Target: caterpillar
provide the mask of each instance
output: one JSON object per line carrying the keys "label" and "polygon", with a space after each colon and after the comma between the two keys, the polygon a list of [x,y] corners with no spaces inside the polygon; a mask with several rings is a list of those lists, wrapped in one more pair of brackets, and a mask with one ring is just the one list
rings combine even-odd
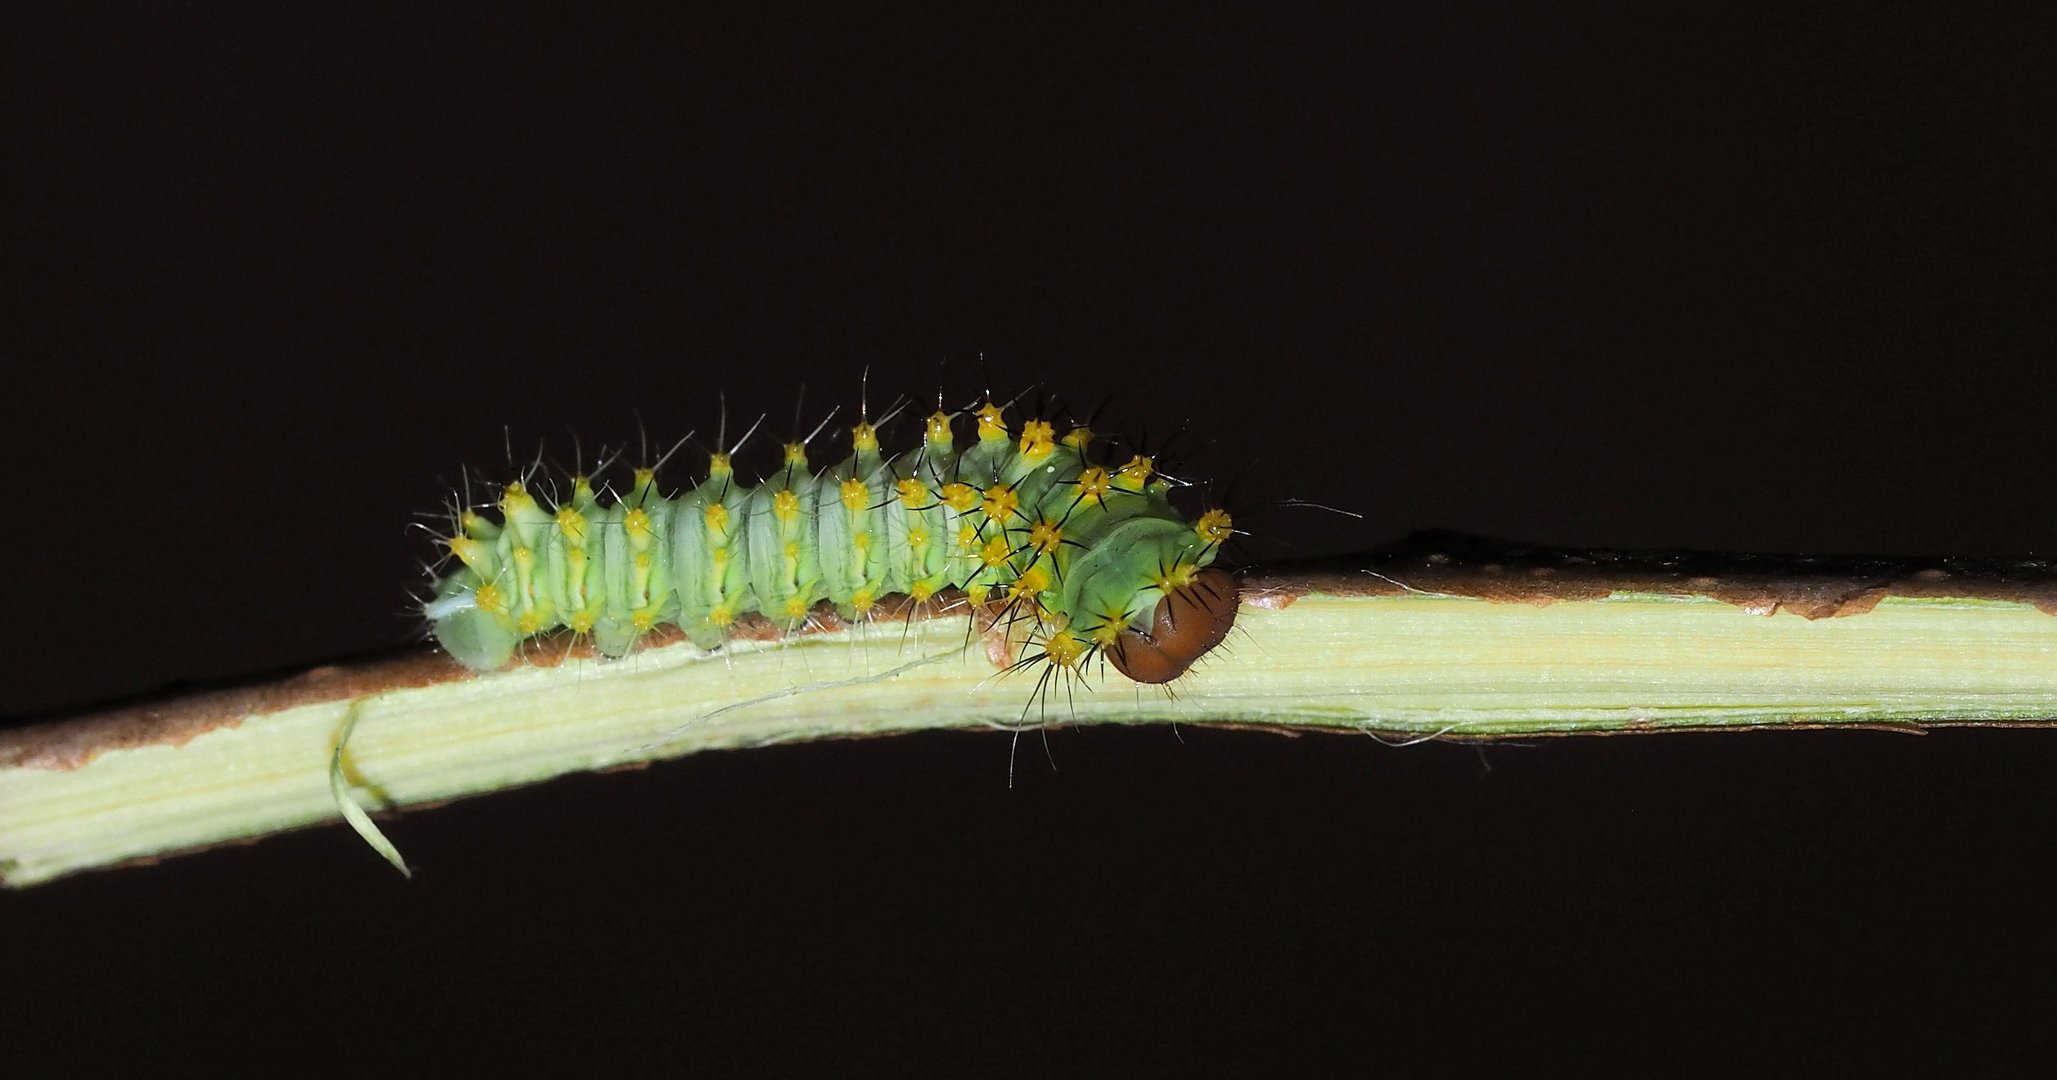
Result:
{"label": "caterpillar", "polygon": [[1136,683],[1169,683],[1221,642],[1233,624],[1239,600],[1236,576],[1212,563],[1235,530],[1229,513],[1213,507],[1190,519],[1169,501],[1174,483],[1141,451],[1113,468],[1096,460],[1097,435],[1081,422],[1059,435],[1052,420],[1028,419],[1015,431],[990,393],[972,413],[976,440],[959,450],[954,428],[960,415],[939,407],[923,421],[920,445],[888,459],[877,427],[864,416],[850,429],[850,455],[818,473],[810,471],[806,437],[785,443],[781,465],[754,487],[737,479],[733,448],[714,447],[703,479],[676,495],[661,494],[655,466],[636,468],[625,494],[600,488],[582,471],[569,476],[566,498],[532,491],[526,477],[507,482],[490,508],[461,507],[441,544],[456,562],[421,608],[440,647],[473,670],[501,669],[526,641],[563,628],[609,657],[622,657],[646,634],[672,624],[703,649],[719,648],[744,617],[760,616],[784,634],[796,633],[825,602],[845,621],[864,621],[893,593],[922,605],[952,589],[997,622],[1026,624],[1027,660],[1077,674],[1098,656]]}

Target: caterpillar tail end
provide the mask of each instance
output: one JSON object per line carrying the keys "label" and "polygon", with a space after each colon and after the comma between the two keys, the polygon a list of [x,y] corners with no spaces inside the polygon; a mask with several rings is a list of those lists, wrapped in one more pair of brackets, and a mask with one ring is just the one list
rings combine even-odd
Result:
{"label": "caterpillar tail end", "polygon": [[1233,625],[1240,601],[1240,585],[1232,572],[1215,566],[1199,570],[1187,585],[1167,593],[1158,605],[1148,632],[1126,628],[1107,650],[1108,659],[1122,674],[1139,683],[1165,683],[1177,678],[1201,657],[1221,643]]}
{"label": "caterpillar tail end", "polygon": [[445,613],[432,611],[426,612],[432,620],[432,633],[438,645],[446,652],[474,671],[494,671],[505,667],[514,654],[522,636],[505,619],[474,608]]}

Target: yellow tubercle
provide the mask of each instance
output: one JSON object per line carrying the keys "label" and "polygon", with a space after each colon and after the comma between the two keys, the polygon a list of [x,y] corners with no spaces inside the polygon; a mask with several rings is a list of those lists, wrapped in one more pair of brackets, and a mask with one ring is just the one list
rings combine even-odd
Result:
{"label": "yellow tubercle", "polygon": [[503,614],[506,610],[505,598],[495,585],[489,583],[480,586],[474,593],[474,601],[479,610],[494,614]]}
{"label": "yellow tubercle", "polygon": [[787,620],[796,621],[804,620],[809,612],[808,606],[802,597],[796,594],[785,600],[784,610]]}
{"label": "yellow tubercle", "polygon": [[783,446],[783,459],[785,465],[803,470],[808,467],[808,460],[805,444],[800,442],[789,442]]}
{"label": "yellow tubercle", "polygon": [[1062,439],[1063,444],[1071,448],[1082,451],[1088,447],[1095,436],[1094,432],[1087,426],[1080,424],[1072,427]]}
{"label": "yellow tubercle", "polygon": [[1056,523],[1046,520],[1040,520],[1031,527],[1029,542],[1031,547],[1040,554],[1048,554],[1054,552],[1062,542],[1062,531]]}
{"label": "yellow tubercle", "polygon": [[1210,544],[1221,544],[1233,535],[1233,525],[1231,517],[1227,512],[1217,509],[1204,512],[1195,524],[1195,532],[1203,540]]}
{"label": "yellow tubercle", "polygon": [[1154,580],[1153,584],[1162,591],[1169,592],[1181,589],[1191,584],[1199,568],[1195,563],[1179,562],[1168,571]]}
{"label": "yellow tubercle", "polygon": [[539,510],[534,498],[527,493],[523,485],[519,481],[509,483],[505,488],[499,504],[504,520],[511,520],[518,514]]}
{"label": "yellow tubercle", "polygon": [[877,452],[879,448],[875,427],[867,421],[862,421],[852,428],[852,441],[853,451],[857,453]]}
{"label": "yellow tubercle", "polygon": [[1009,434],[1004,418],[1002,407],[989,401],[976,412],[978,435],[981,440],[1006,440]]}
{"label": "yellow tubercle", "polygon": [[1019,496],[1011,486],[997,485],[982,492],[981,504],[988,519],[1003,524],[1015,515],[1019,505]]}
{"label": "yellow tubercle", "polygon": [[1005,566],[1013,553],[1003,536],[995,536],[986,543],[980,552],[980,559],[984,566],[990,569]]}
{"label": "yellow tubercle", "polygon": [[1076,667],[1080,660],[1088,652],[1088,646],[1068,629],[1060,629],[1050,635],[1044,643],[1044,654],[1046,659],[1061,668],[1072,669]]}
{"label": "yellow tubercle", "polygon": [[1082,471],[1077,483],[1080,501],[1090,504],[1096,504],[1104,501],[1111,488],[1111,478],[1106,469],[1099,466],[1091,466]]}
{"label": "yellow tubercle", "polygon": [[646,607],[638,609],[631,614],[631,623],[638,632],[646,632],[654,627],[656,619],[654,611]]}
{"label": "yellow tubercle", "polygon": [[926,579],[912,583],[909,589],[909,597],[917,603],[924,603],[934,595],[935,589]]}
{"label": "yellow tubercle", "polygon": [[721,502],[710,502],[705,508],[703,514],[706,526],[709,532],[724,536],[728,533],[730,525],[730,514],[727,505]]}
{"label": "yellow tubercle", "polygon": [[555,524],[568,545],[575,548],[583,546],[585,542],[587,521],[584,515],[567,505],[559,509],[555,516]]}
{"label": "yellow tubercle", "polygon": [[1124,626],[1125,614],[1119,611],[1105,615],[1090,633],[1091,640],[1096,644],[1103,647],[1111,646],[1118,641]]}
{"label": "yellow tubercle", "polygon": [[801,554],[801,544],[797,541],[786,541],[783,550],[783,556],[790,563],[797,562]]}
{"label": "yellow tubercle", "polygon": [[1055,434],[1053,426],[1047,421],[1039,420],[1032,420],[1025,423],[1019,444],[1020,453],[1030,458],[1044,458],[1055,450]]}
{"label": "yellow tubercle", "polygon": [[653,487],[655,482],[655,468],[647,466],[634,469],[632,491],[645,491]]}
{"label": "yellow tubercle", "polygon": [[1116,478],[1123,486],[1138,491],[1147,483],[1154,470],[1154,461],[1149,457],[1139,454],[1134,456],[1118,470]]}
{"label": "yellow tubercle", "polygon": [[926,530],[918,529],[911,529],[907,535],[909,547],[918,553],[929,545],[929,536]]}
{"label": "yellow tubercle", "polygon": [[790,489],[782,489],[773,495],[772,508],[775,518],[782,524],[790,524],[800,515],[800,503],[798,495]]}
{"label": "yellow tubercle", "polygon": [[947,446],[952,444],[951,415],[939,410],[927,418],[925,425],[925,439],[930,445]]}
{"label": "yellow tubercle", "polygon": [[868,614],[876,604],[876,597],[872,589],[868,587],[861,587],[852,594],[851,607],[860,615]]}
{"label": "yellow tubercle", "polygon": [[924,509],[930,502],[930,496],[926,486],[918,479],[910,477],[898,481],[896,488],[899,499],[908,509]]}
{"label": "yellow tubercle", "polygon": [[1051,584],[1050,575],[1041,563],[1032,566],[1017,579],[1007,590],[1011,599],[1026,596],[1033,597],[1047,590]]}
{"label": "yellow tubercle", "polygon": [[639,506],[628,511],[623,520],[624,528],[631,545],[641,547],[654,538],[654,530],[651,516]]}
{"label": "yellow tubercle", "polygon": [[870,493],[868,487],[862,480],[852,477],[841,482],[839,486],[839,497],[842,504],[848,511],[855,513],[863,510],[868,506]]}
{"label": "yellow tubercle", "polygon": [[567,625],[576,635],[585,635],[591,632],[596,622],[596,617],[590,612],[581,610],[573,613],[567,620]]}
{"label": "yellow tubercle", "polygon": [[961,513],[968,512],[980,504],[979,491],[968,484],[960,482],[953,482],[945,485],[941,490],[940,498],[948,506]]}
{"label": "yellow tubercle", "polygon": [[726,452],[716,451],[711,454],[708,471],[710,480],[719,479],[725,479],[732,474],[733,469],[730,455]]}
{"label": "yellow tubercle", "polygon": [[467,536],[460,535],[447,538],[445,542],[450,551],[466,566],[482,575],[489,573],[485,565],[488,553],[486,545]]}

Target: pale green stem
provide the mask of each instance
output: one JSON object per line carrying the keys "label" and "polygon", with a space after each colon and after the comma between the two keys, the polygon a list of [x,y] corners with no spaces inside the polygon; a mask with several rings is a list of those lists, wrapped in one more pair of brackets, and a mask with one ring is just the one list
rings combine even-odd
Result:
{"label": "pale green stem", "polygon": [[1459,738],[1700,728],[2045,723],[2057,715],[2057,619],[2025,600],[1891,594],[1838,617],[1806,618],[1774,605],[1625,587],[1541,604],[1417,589],[1366,572],[1248,580],[1235,634],[1169,693],[1095,671],[1090,692],[1053,680],[1039,699],[1033,675],[1002,677],[962,615],[813,635],[791,642],[740,642],[713,656],[683,642],[647,648],[619,661],[576,658],[476,676],[422,654],[315,672],[251,689],[172,699],[0,734],[0,876],[20,887],[71,872],[339,819],[355,810],[438,802],[579,772],[709,750],[928,729],[1009,727],[1021,723],[1192,723]]}

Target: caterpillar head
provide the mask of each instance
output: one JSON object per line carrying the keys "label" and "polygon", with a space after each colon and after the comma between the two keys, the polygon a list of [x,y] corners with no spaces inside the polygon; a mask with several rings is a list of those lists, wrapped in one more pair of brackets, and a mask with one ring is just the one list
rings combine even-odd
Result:
{"label": "caterpillar head", "polygon": [[1138,683],[1165,683],[1174,679],[1223,641],[1234,622],[1240,598],[1239,584],[1233,572],[1217,567],[1207,567],[1196,572],[1188,583],[1166,592],[1155,608],[1149,629],[1124,628],[1106,651],[1109,661],[1124,675]]}

